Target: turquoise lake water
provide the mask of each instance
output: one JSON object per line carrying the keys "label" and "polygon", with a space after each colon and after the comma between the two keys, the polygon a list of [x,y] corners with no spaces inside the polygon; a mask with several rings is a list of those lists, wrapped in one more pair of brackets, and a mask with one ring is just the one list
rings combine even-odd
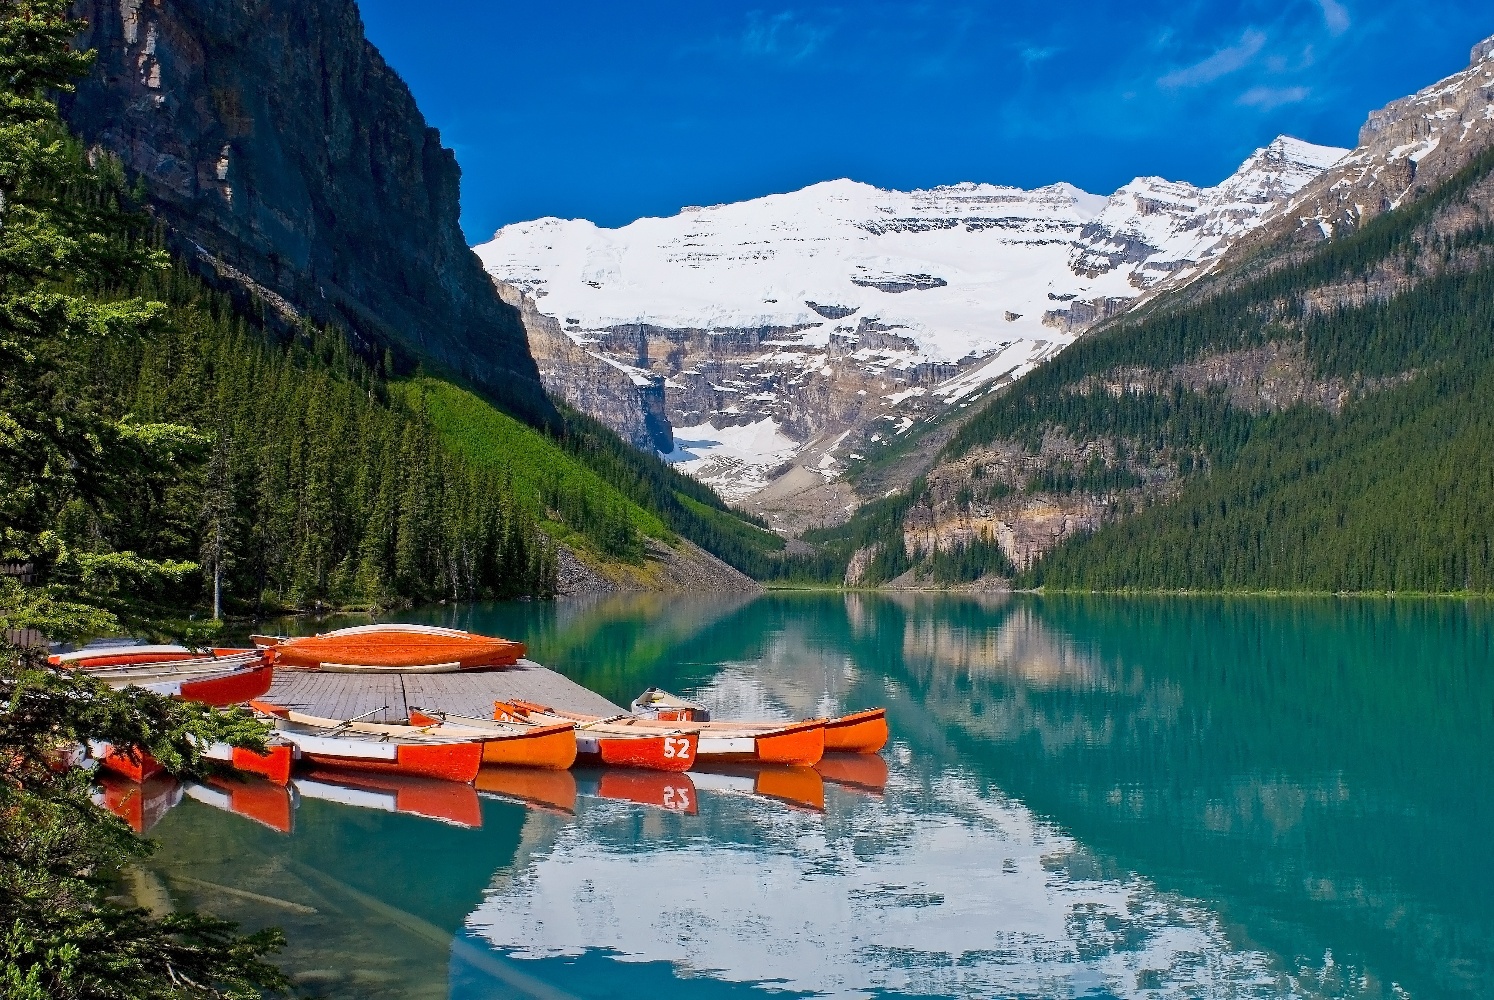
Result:
{"label": "turquoise lake water", "polygon": [[353,786],[326,774],[303,780],[294,801],[262,788],[148,789],[146,822],[162,848],[144,877],[158,897],[289,934],[284,962],[307,994],[320,997],[563,998],[810,996],[1069,997],[1494,997],[1494,607],[1446,602],[908,597],[789,593],[733,602],[646,596],[587,603],[477,605],[405,616],[526,640],[533,656],[623,704],[652,683],[706,702],[721,716],[801,717],[887,705],[894,741],[879,761],[830,761],[817,772],[689,775],[486,775],[479,790]]}

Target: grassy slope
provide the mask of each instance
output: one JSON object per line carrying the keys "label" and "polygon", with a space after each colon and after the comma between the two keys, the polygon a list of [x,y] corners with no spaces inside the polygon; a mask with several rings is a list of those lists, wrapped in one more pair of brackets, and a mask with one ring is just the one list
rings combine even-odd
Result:
{"label": "grassy slope", "polygon": [[[477,466],[511,477],[515,493],[544,520],[545,528],[564,542],[586,545],[599,554],[610,554],[608,538],[626,527],[643,536],[668,542],[676,537],[660,517],[624,496],[618,489],[574,458],[540,432],[503,413],[477,395],[437,378],[419,377],[395,386],[409,406],[424,408],[446,445]],[[567,518],[552,503],[562,493],[579,515]]]}
{"label": "grassy slope", "polygon": [[674,545],[681,535],[751,576],[772,576],[784,540],[726,509],[712,493],[696,498],[705,488],[691,482],[679,484],[673,471],[648,468],[647,456],[633,456],[611,448],[582,446],[601,431],[588,427],[588,438],[569,448],[496,409],[476,394],[434,377],[418,377],[396,386],[407,405],[424,409],[448,448],[479,467],[501,475],[552,536],[572,546],[596,571],[639,587],[652,585],[656,567],[646,558],[641,539],[648,538]]}

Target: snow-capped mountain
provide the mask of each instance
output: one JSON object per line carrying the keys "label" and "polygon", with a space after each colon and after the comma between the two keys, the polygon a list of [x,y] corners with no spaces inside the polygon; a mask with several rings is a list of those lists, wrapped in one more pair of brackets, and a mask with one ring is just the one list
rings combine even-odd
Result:
{"label": "snow-capped mountain", "polygon": [[734,499],[746,498],[793,471],[791,493],[831,480],[857,448],[1012,381],[1069,344],[1083,331],[1161,283],[1186,281],[1347,152],[1284,137],[1252,155],[1235,174],[1213,189],[1146,177],[1105,198],[1062,183],[1032,191],[978,183],[899,193],[842,179],[738,204],[699,208],[606,231],[584,220],[545,219],[506,227],[477,251],[494,278],[525,293],[579,345],[629,374],[617,384],[642,392],[662,388],[674,437],[672,458]]}

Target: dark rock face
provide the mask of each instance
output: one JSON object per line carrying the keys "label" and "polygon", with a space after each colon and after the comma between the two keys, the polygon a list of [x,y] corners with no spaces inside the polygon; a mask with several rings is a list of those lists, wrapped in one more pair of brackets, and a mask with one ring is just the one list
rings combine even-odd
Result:
{"label": "dark rock face", "polygon": [[511,410],[534,421],[553,416],[516,310],[502,302],[458,226],[460,169],[436,130],[428,127],[407,87],[366,39],[354,0],[75,0],[74,13],[89,22],[79,44],[99,51],[95,70],[66,104],[68,119],[85,140],[115,153],[146,182],[154,212],[166,223],[174,245],[219,283],[256,288],[280,312],[341,324],[368,345],[394,345],[469,379]]}
{"label": "dark rock face", "polygon": [[544,386],[553,396],[604,423],[640,450],[668,453],[674,450],[674,439],[666,410],[664,376],[624,371],[620,365],[588,351],[567,336],[556,319],[539,312],[532,300],[512,284],[494,281],[502,300],[520,311],[531,355],[535,358]]}

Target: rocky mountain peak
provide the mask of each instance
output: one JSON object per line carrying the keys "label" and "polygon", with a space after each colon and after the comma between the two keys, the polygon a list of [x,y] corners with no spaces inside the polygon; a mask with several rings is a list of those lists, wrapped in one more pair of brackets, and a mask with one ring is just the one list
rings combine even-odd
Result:
{"label": "rocky mountain peak", "polygon": [[[1283,136],[1255,153],[1219,186],[1207,188],[1156,177],[1139,178],[1107,198],[1061,182],[1031,190],[974,181],[902,192],[839,178],[791,192],[603,229],[587,221],[547,219],[507,226],[477,250],[492,277],[532,301],[531,319],[546,315],[587,356],[627,375],[583,382],[563,377],[573,351],[531,322],[530,342],[550,389],[635,439],[675,440],[673,459],[732,498],[826,485],[862,450],[1009,383],[1154,287],[1187,280],[1344,152]],[[600,385],[655,395],[636,402],[605,401]],[[638,415],[657,414],[660,390],[669,427],[645,431]]]}
{"label": "rocky mountain peak", "polygon": [[1353,229],[1445,180],[1494,142],[1494,41],[1493,37],[1473,47],[1471,66],[1422,90],[1371,113],[1360,132],[1358,147],[1325,171],[1274,212],[1251,242],[1289,239],[1309,243],[1326,239],[1345,229]]}
{"label": "rocky mountain peak", "polygon": [[1494,35],[1472,47],[1470,59],[1470,66],[1475,66],[1487,60],[1494,59]]}

